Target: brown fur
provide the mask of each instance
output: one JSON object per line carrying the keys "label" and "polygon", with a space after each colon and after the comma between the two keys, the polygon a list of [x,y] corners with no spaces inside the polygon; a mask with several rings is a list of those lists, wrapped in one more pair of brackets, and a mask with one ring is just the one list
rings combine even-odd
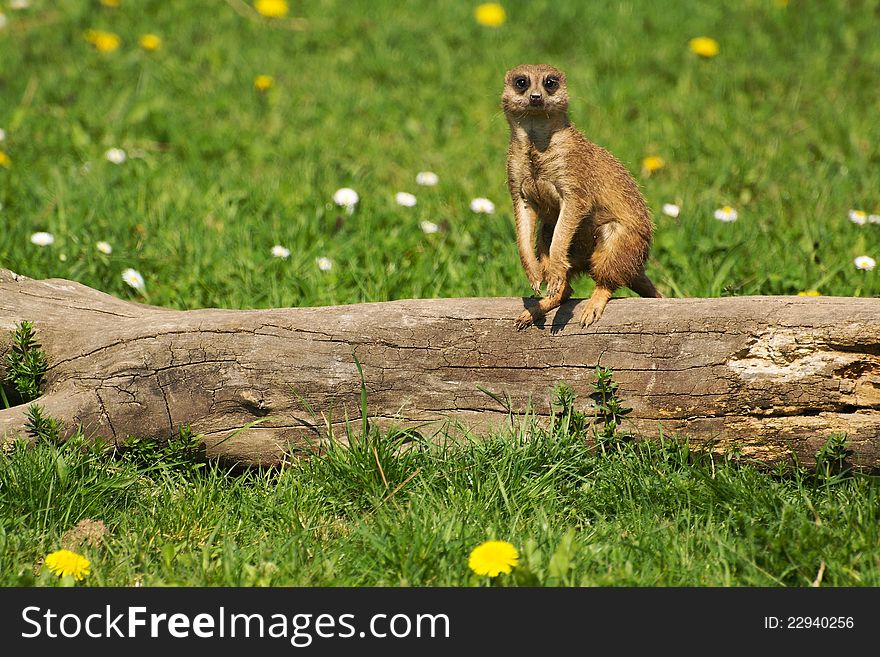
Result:
{"label": "brown fur", "polygon": [[644,272],[652,237],[651,217],[638,186],[623,165],[609,152],[585,138],[567,119],[568,97],[564,73],[548,65],[521,65],[507,72],[501,103],[512,132],[507,161],[508,184],[513,202],[520,258],[532,288],[540,295],[542,282],[547,284],[547,294],[536,306],[523,312],[517,320],[518,329],[525,328],[568,299],[572,294],[571,279],[586,272],[596,281],[596,287],[581,316],[583,327],[598,320],[615,289],[626,286],[646,297],[661,297]]}

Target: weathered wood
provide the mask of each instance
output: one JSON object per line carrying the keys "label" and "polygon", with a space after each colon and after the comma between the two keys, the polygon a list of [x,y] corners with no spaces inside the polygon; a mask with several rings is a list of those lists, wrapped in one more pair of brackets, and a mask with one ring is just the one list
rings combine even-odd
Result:
{"label": "weathered wood", "polygon": [[[292,451],[326,438],[326,425],[359,418],[360,380],[353,353],[363,365],[371,416],[429,433],[454,424],[457,431],[481,432],[511,423],[506,408],[480,387],[508,399],[513,409],[547,416],[554,384],[566,380],[586,403],[597,363],[613,369],[625,402],[634,408],[628,428],[642,437],[673,436],[719,451],[734,449],[768,462],[795,456],[807,464],[832,432],[847,432],[856,467],[880,468],[880,299],[788,297],[749,297],[702,299],[613,299],[600,322],[584,330],[576,323],[578,300],[564,305],[545,325],[517,333],[513,324],[525,301],[519,298],[409,300],[344,306],[243,311],[213,309],[174,311],[124,301],[66,280],[34,281],[0,269],[0,355],[9,351],[11,331],[22,319],[34,322],[50,364],[40,405],[69,426],[119,441],[132,434],[164,441],[185,424],[204,437],[208,455],[249,464],[276,464]],[[9,440],[24,427],[24,407],[0,410],[0,435]],[[235,432],[258,419],[261,424]]]}

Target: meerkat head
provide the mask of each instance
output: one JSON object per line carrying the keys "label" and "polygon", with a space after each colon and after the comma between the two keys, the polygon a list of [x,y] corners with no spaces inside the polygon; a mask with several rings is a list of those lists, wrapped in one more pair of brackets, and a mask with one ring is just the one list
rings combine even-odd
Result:
{"label": "meerkat head", "polygon": [[521,114],[547,114],[560,112],[565,113],[568,108],[568,97],[564,73],[552,66],[543,64],[535,65],[524,64],[516,67],[507,72],[502,97],[502,108],[506,113]]}

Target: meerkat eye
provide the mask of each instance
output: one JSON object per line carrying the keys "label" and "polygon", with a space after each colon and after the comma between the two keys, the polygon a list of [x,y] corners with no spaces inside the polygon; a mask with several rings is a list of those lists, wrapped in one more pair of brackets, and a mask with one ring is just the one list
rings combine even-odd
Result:
{"label": "meerkat eye", "polygon": [[545,88],[549,91],[553,90],[559,86],[559,82],[557,78],[553,77],[548,77],[544,83]]}
{"label": "meerkat eye", "polygon": [[524,76],[519,76],[514,79],[514,85],[517,89],[522,90],[526,89],[528,86],[528,78]]}

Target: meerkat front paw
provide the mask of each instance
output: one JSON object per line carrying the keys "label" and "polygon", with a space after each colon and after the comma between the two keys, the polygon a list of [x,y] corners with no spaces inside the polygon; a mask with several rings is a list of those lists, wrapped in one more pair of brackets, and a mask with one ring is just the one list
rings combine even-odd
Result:
{"label": "meerkat front paw", "polygon": [[537,267],[532,267],[526,270],[527,277],[531,287],[535,293],[535,294],[540,296],[541,292],[541,286],[544,281],[541,269]]}
{"label": "meerkat front paw", "polygon": [[567,281],[567,276],[565,271],[559,272],[551,271],[547,278],[547,297],[554,297],[561,294],[564,289],[565,289]]}

